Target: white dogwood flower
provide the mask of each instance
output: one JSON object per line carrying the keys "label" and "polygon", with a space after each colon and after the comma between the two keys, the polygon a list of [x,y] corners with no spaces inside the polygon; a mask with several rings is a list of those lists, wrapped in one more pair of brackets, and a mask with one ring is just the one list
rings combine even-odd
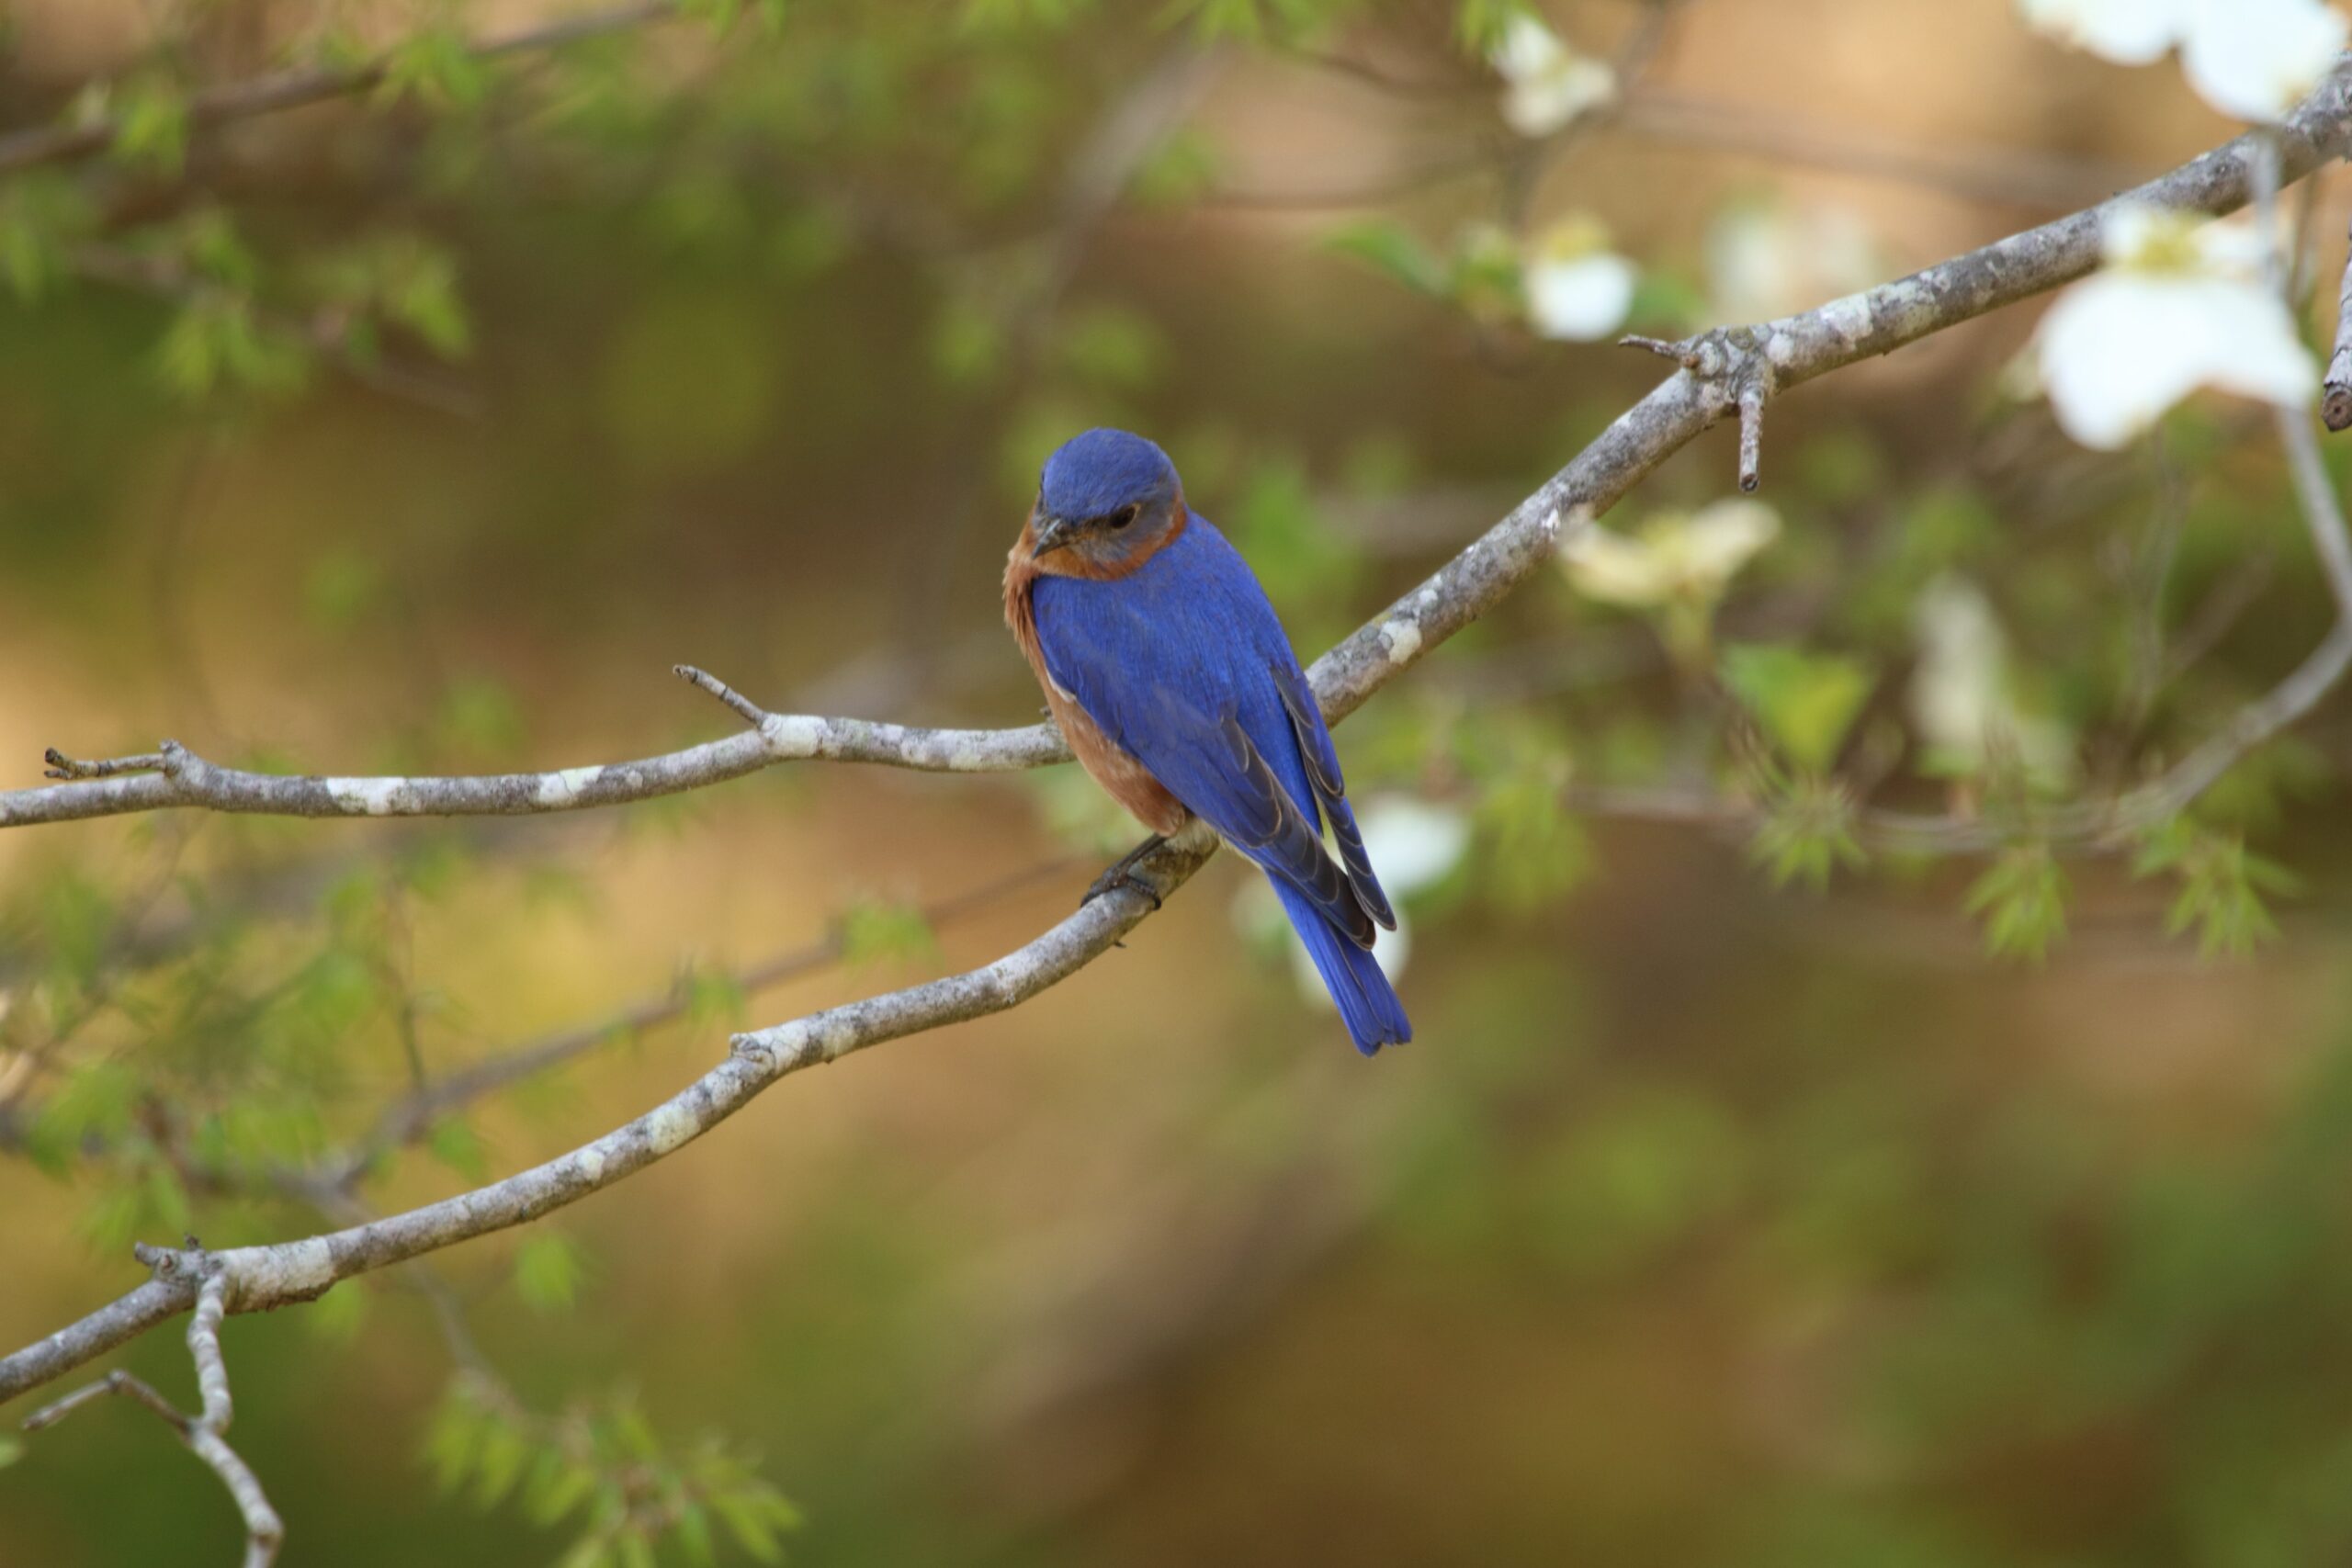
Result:
{"label": "white dogwood flower", "polygon": [[1555,134],[1582,115],[1614,99],[1618,88],[1613,72],[1606,62],[1575,52],[1542,19],[1525,11],[1512,15],[1500,43],[1490,54],[1490,62],[1506,85],[1499,107],[1506,123],[1521,134],[1533,139]]}
{"label": "white dogwood flower", "polygon": [[1661,513],[1651,517],[1631,535],[1590,525],[1576,530],[1561,547],[1560,558],[1570,582],[1589,598],[1633,608],[1659,608],[1682,601],[1713,606],[1742,568],[1778,536],[1781,521],[1770,504],[1744,497],[1715,502],[1694,513]]}
{"label": "white dogwood flower", "polygon": [[2280,118],[2312,89],[2328,72],[2346,45],[2347,31],[2345,17],[2319,0],[2201,0],[2197,23],[2183,39],[2183,69],[2192,87],[2217,109],[2245,120],[2267,120]]}
{"label": "white dogwood flower", "polygon": [[2018,0],[2022,16],[2034,29],[2120,64],[2148,64],[2177,47],[2188,81],[2214,107],[2239,119],[2276,120],[2319,83],[2345,47],[2348,28],[2344,16],[2324,0]]}
{"label": "white dogwood flower", "polygon": [[2018,0],[2019,9],[2028,25],[2042,34],[2118,63],[2142,65],[2154,62],[2175,46],[2194,0]]}
{"label": "white dogwood flower", "polygon": [[2066,730],[2052,719],[2027,713],[2015,697],[2005,632],[1990,602],[1974,583],[1948,574],[1933,581],[1920,597],[1914,618],[1918,660],[1907,693],[1909,709],[1931,771],[1965,776],[1981,775],[2000,759],[2014,761],[2034,775],[2061,781],[2073,772],[2072,746]]}
{"label": "white dogwood flower", "polygon": [[2244,226],[2208,223],[2188,214],[2129,206],[2110,214],[2102,237],[2106,265],[2063,294],[2040,322],[2034,345],[2041,380],[2062,428],[2085,446],[2107,451],[2120,448],[2190,392],[2203,386],[2290,407],[2310,400],[2317,384],[2317,369],[2283,304],[2260,278],[2260,238]]}
{"label": "white dogwood flower", "polygon": [[1585,343],[1609,337],[1624,326],[1639,280],[1635,264],[1611,250],[1608,228],[1590,214],[1578,214],[1552,224],[1535,242],[1522,265],[1521,276],[1531,326],[1543,337]]}

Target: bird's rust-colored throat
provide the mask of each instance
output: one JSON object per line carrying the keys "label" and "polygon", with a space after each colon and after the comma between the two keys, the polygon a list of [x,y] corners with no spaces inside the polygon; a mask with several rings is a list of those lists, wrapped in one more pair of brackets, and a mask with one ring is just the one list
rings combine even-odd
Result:
{"label": "bird's rust-colored throat", "polygon": [[[1116,572],[1056,569],[1076,552],[1058,549],[1040,560],[1034,557],[1034,519],[1024,526],[1008,558],[1003,586],[1004,616],[1043,693],[1046,706],[1077,761],[1098,784],[1149,829],[1167,837],[1183,829],[1192,814],[1128,752],[1109,738],[1050,674],[1036,629],[1034,587],[1041,576],[1058,575],[1110,581],[1130,574],[1180,534],[1190,513],[1180,511],[1176,523],[1155,548]],[[1068,566],[1091,566],[1095,563],[1072,561]]]}

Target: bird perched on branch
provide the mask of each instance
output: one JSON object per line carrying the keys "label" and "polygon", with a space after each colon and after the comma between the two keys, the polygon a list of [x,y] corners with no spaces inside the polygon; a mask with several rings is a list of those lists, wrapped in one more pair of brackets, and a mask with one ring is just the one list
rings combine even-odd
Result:
{"label": "bird perched on branch", "polygon": [[1400,1001],[1372,954],[1376,925],[1395,928],[1395,916],[1368,861],[1328,727],[1282,625],[1249,566],[1209,521],[1188,509],[1176,468],[1156,444],[1120,430],[1093,429],[1070,439],[1046,461],[1036,502],[1010,557],[1004,581],[1005,615],[1074,754],[1093,778],[1156,835],[1105,873],[1088,898],[1125,884],[1159,901],[1136,866],[1168,838],[1204,824],[1266,874],[1361,1052],[1412,1037]]}

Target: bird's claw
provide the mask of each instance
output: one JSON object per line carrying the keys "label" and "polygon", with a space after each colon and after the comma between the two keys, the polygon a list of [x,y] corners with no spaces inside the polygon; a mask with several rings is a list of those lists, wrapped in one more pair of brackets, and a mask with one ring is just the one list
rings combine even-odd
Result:
{"label": "bird's claw", "polygon": [[1161,894],[1155,885],[1136,870],[1140,863],[1162,847],[1166,840],[1162,836],[1155,834],[1122,857],[1094,880],[1080,901],[1081,908],[1097,898],[1122,887],[1130,888],[1148,898],[1155,912],[1162,907]]}
{"label": "bird's claw", "polygon": [[1132,889],[1148,898],[1155,912],[1162,908],[1162,896],[1151,882],[1127,865],[1120,864],[1108,869],[1091,885],[1080,901],[1080,908],[1098,898],[1121,888]]}

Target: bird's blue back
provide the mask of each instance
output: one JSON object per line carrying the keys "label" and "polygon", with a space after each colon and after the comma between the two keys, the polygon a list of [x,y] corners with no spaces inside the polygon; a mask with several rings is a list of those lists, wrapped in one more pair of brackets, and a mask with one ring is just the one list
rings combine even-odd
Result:
{"label": "bird's blue back", "polygon": [[[1170,699],[1207,716],[1231,712],[1291,798],[1313,819],[1316,808],[1303,754],[1274,679],[1277,671],[1305,682],[1285,631],[1247,562],[1207,520],[1193,513],[1179,536],[1129,575],[1113,581],[1045,576],[1035,584],[1038,637],[1050,672],[1114,741],[1151,764],[1181,798],[1187,798],[1183,781],[1167,776],[1165,755],[1193,739],[1169,729],[1178,710]],[[1331,745],[1318,711],[1312,721],[1324,750]]]}

